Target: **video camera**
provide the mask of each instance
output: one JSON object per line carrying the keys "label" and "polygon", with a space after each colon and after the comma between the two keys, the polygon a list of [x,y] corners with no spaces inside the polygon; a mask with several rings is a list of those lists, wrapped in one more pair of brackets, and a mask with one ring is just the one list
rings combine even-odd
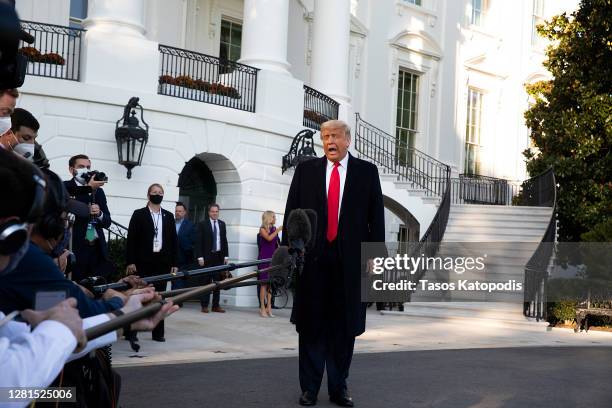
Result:
{"label": "video camera", "polygon": [[0,89],[9,89],[21,87],[25,79],[27,64],[27,58],[18,52],[19,42],[24,41],[31,44],[35,41],[34,37],[21,29],[20,22],[14,7],[14,2],[8,2],[0,1]]}
{"label": "video camera", "polygon": [[96,170],[92,170],[82,175],[82,177],[85,181],[87,184],[93,178],[94,181],[103,181],[107,183],[108,179],[107,175],[103,172],[101,172]]}

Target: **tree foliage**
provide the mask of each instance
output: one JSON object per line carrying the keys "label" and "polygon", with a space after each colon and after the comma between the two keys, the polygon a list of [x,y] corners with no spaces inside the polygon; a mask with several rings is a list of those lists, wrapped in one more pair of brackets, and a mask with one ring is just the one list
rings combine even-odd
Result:
{"label": "tree foliage", "polygon": [[[536,175],[553,166],[559,187],[557,201],[560,227],[559,232],[561,241],[579,241],[582,235],[594,230],[601,231],[609,228],[609,220],[612,213],[612,159],[611,155],[612,135],[612,0],[582,0],[578,10],[570,15],[561,14],[538,28],[538,33],[551,40],[553,45],[547,49],[544,65],[552,75],[552,80],[527,85],[527,92],[535,102],[525,114],[526,123],[530,130],[534,148],[527,149],[523,153],[527,160],[527,169],[531,175]],[[591,234],[587,238],[604,237],[608,234]]]}

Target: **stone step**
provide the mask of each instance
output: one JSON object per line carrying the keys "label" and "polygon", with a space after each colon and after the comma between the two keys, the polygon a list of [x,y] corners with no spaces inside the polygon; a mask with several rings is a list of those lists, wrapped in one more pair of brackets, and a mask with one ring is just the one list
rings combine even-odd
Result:
{"label": "stone step", "polygon": [[471,323],[478,324],[487,324],[509,326],[522,326],[536,330],[542,330],[549,325],[545,322],[536,322],[535,320],[524,317],[522,313],[522,303],[482,302],[410,302],[404,304],[404,311],[381,311],[382,314],[401,316],[442,319],[464,322],[468,325]]}
{"label": "stone step", "polygon": [[536,233],[523,232],[522,234],[506,234],[498,232],[494,235],[490,234],[476,233],[471,233],[466,231],[465,233],[444,233],[443,242],[480,242],[484,243],[491,242],[540,242],[543,235],[544,231]]}
{"label": "stone step", "polygon": [[514,206],[477,205],[458,204],[460,205],[452,205],[450,211],[451,214],[477,214],[481,215],[490,214],[509,214],[507,215],[525,214],[550,215],[552,212],[552,208],[548,207],[536,207]]}
{"label": "stone step", "polygon": [[451,227],[480,227],[503,228],[509,227],[514,228],[523,228],[532,229],[536,228],[540,229],[544,228],[544,230],[547,228],[549,220],[547,219],[533,217],[533,219],[524,220],[524,217],[514,217],[505,219],[478,217],[450,217],[447,226],[447,230]]}
{"label": "stone step", "polygon": [[532,227],[528,228],[520,227],[515,227],[510,224],[502,228],[498,227],[480,226],[458,226],[454,224],[448,224],[444,234],[470,234],[468,235],[477,234],[494,236],[498,235],[531,236],[543,236],[547,227]]}

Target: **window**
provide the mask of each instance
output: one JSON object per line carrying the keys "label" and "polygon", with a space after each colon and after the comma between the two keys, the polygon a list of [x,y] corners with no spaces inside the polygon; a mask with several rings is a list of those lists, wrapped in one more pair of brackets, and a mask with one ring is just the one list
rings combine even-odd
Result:
{"label": "window", "polygon": [[471,0],[470,25],[482,26],[483,25],[486,8],[487,4],[487,0]]}
{"label": "window", "polygon": [[540,36],[537,32],[537,25],[544,24],[544,8],[545,10],[544,0],[533,0],[532,25],[532,33],[531,44],[538,47],[543,45],[544,38]]}
{"label": "window", "polygon": [[242,24],[238,22],[230,20],[222,19],[221,26],[220,46],[219,57],[222,60],[236,61],[240,59],[241,49],[241,44]]}
{"label": "window", "polygon": [[88,0],[70,0],[70,27],[78,28],[82,28],[82,22],[87,16]]}
{"label": "window", "polygon": [[418,105],[418,97],[419,75],[400,69],[398,77],[397,113],[396,122],[396,156],[402,165],[411,165],[411,155],[408,150],[414,148],[417,131]]}
{"label": "window", "polygon": [[408,3],[413,4],[418,6],[422,6],[422,0],[402,0],[406,3]]}
{"label": "window", "polygon": [[481,148],[482,114],[482,109],[483,93],[473,88],[469,88],[468,93],[467,110],[466,133],[465,156],[464,173],[469,174],[480,174],[481,166]]}

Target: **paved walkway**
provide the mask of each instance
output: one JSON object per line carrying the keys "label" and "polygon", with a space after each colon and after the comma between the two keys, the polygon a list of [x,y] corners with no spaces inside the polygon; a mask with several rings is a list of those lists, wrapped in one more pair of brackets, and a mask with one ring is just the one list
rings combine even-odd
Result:
{"label": "paved walkway", "polygon": [[[117,367],[137,365],[143,365],[279,357],[292,357],[297,355],[297,335],[293,326],[288,320],[290,310],[277,310],[275,318],[261,318],[256,308],[227,308],[228,312],[224,314],[212,313],[203,315],[199,310],[199,304],[186,302],[186,306],[166,321],[166,343],[151,342],[149,333],[140,333],[141,352],[137,353],[132,352],[128,342],[122,340],[113,346],[113,365]],[[524,323],[495,319],[486,314],[481,317],[430,315],[426,317],[417,315],[383,315],[369,308],[366,333],[356,340],[356,353],[374,353],[400,351],[519,347],[583,346],[612,346],[612,333],[590,331],[576,334],[567,329],[547,329],[543,323]]]}
{"label": "paved walkway", "polygon": [[[612,347],[528,347],[524,348],[505,348],[358,354],[354,356],[349,379],[349,388],[358,408],[573,408],[577,407],[608,408],[612,406]],[[260,359],[137,367],[125,367],[118,370],[122,378],[121,406],[125,408],[177,407],[192,408],[210,407],[229,408],[259,407],[263,408],[298,407],[297,400],[299,393],[296,356],[286,358]],[[319,394],[319,407],[336,407],[327,400],[325,379]]]}

